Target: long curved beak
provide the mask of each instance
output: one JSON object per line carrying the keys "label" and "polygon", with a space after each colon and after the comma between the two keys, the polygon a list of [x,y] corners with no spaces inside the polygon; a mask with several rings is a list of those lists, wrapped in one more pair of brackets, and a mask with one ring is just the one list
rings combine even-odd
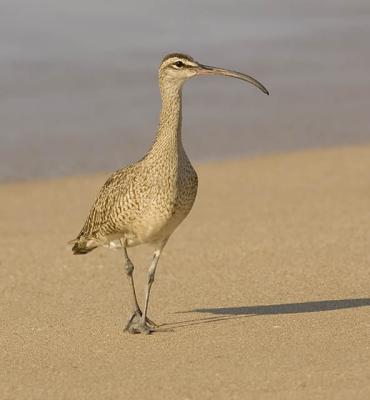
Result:
{"label": "long curved beak", "polygon": [[265,94],[269,95],[268,90],[258,81],[252,77],[248,75],[238,72],[210,66],[199,64],[197,75],[218,75],[227,76],[239,79],[249,83],[255,86],[261,90]]}

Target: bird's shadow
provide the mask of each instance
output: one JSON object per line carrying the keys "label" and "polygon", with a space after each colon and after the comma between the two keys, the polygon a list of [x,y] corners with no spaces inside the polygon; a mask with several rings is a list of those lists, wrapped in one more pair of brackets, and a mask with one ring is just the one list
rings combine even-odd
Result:
{"label": "bird's shadow", "polygon": [[328,300],[295,303],[264,305],[233,307],[207,308],[199,308],[188,311],[177,312],[177,314],[194,313],[201,313],[214,314],[211,317],[195,319],[191,319],[164,324],[175,328],[227,320],[231,319],[256,316],[261,315],[294,314],[309,313],[333,311],[337,310],[370,306],[370,298],[358,298],[354,299]]}

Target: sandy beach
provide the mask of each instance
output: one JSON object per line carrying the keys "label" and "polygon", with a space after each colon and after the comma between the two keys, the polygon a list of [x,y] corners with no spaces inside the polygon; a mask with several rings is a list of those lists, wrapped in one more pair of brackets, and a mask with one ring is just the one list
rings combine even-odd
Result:
{"label": "sandy beach", "polygon": [[[309,151],[197,165],[200,182],[199,194],[191,215],[172,237],[161,260],[150,306],[150,317],[174,331],[147,336],[123,334],[122,329],[129,310],[128,286],[123,271],[120,251],[99,249],[87,256],[74,257],[65,243],[77,234],[99,187],[108,175],[72,177],[55,180],[0,185],[0,222],[1,250],[0,257],[1,319],[0,399],[276,399],[370,399],[370,348],[369,344],[370,278],[370,146]],[[141,298],[150,254],[149,249],[138,248],[131,251],[136,267],[135,276]]]}

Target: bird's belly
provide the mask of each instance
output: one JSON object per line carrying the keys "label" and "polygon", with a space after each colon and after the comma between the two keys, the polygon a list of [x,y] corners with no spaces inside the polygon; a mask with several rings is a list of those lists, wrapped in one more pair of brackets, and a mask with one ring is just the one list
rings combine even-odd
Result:
{"label": "bird's belly", "polygon": [[131,247],[143,244],[151,244],[155,245],[167,240],[172,233],[190,212],[192,204],[190,203],[188,207],[179,209],[180,208],[171,207],[164,210],[162,209],[149,209],[142,213],[140,217],[136,221],[132,223],[129,229],[121,233],[117,233],[110,236],[107,241],[108,247],[113,248],[122,247],[122,243],[126,243],[126,246]]}
{"label": "bird's belly", "polygon": [[187,180],[178,185],[174,185],[170,190],[162,190],[163,185],[152,186],[153,191],[149,192],[146,197],[141,200],[142,209],[136,213],[135,219],[131,220],[129,225],[125,224],[125,229],[123,229],[121,239],[125,242],[127,246],[135,246],[141,244],[158,244],[168,239],[173,232],[189,213],[194,203],[197,191],[197,178],[194,170],[194,174],[189,174]]}
{"label": "bird's belly", "polygon": [[153,199],[150,206],[143,212],[135,223],[132,231],[131,237],[126,239],[129,246],[134,246],[143,243],[158,243],[168,239],[169,237],[189,213],[195,200],[196,192],[194,192],[190,197],[188,192],[186,196],[182,196],[182,193],[177,193],[177,195],[163,201],[163,199]]}
{"label": "bird's belly", "polygon": [[184,219],[190,210],[190,207],[189,210],[174,210],[167,212],[158,213],[156,212],[152,213],[148,212],[142,220],[136,224],[135,229],[131,238],[128,238],[128,245],[133,246],[143,243],[157,243],[167,239]]}

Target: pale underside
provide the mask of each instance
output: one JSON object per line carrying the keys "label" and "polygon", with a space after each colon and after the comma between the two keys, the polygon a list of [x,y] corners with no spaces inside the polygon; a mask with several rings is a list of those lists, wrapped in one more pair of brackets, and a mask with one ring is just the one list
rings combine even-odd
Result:
{"label": "pale underside", "polygon": [[168,239],[169,237],[183,220],[191,209],[187,212],[171,216],[163,215],[154,216],[144,219],[148,222],[139,222],[130,227],[130,229],[120,232],[111,233],[99,239],[92,238],[87,241],[87,247],[92,247],[101,246],[112,249],[119,249],[123,247],[132,247],[143,244],[149,244],[154,247],[158,247],[162,243]]}

